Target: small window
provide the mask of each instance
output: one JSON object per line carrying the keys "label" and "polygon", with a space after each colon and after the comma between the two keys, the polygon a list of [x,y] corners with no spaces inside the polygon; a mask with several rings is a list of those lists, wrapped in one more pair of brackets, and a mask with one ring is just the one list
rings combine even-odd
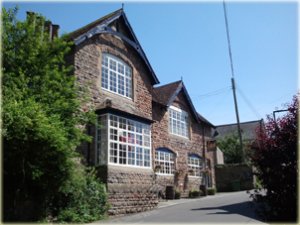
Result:
{"label": "small window", "polygon": [[201,171],[203,163],[203,161],[201,157],[195,154],[192,154],[188,156],[188,160],[189,174],[191,176],[201,177]]}
{"label": "small window", "polygon": [[130,98],[132,98],[132,69],[125,63],[120,59],[116,57],[109,54],[103,53],[102,56],[102,73],[101,84],[102,88],[111,92]]}
{"label": "small window", "polygon": [[169,109],[169,127],[170,133],[184,137],[188,138],[189,134],[188,129],[188,113],[180,109],[173,106],[172,105]]}
{"label": "small window", "polygon": [[175,154],[169,150],[164,148],[160,149],[157,149],[155,152],[155,164],[158,169],[157,168],[157,173],[160,174],[167,174],[171,175],[174,174],[175,170]]}

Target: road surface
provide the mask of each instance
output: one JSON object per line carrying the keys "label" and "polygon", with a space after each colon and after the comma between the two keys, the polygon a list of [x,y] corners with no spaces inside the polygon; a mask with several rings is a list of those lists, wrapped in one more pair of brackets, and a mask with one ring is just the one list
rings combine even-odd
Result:
{"label": "road surface", "polygon": [[203,197],[198,199],[192,199],[170,200],[167,202],[160,203],[158,208],[154,210],[136,214],[119,217],[98,222],[99,223],[176,223],[184,223],[182,224],[191,223],[262,223],[255,214],[254,209],[255,211],[254,205],[249,197],[249,194],[244,191],[240,192],[228,193],[222,193],[212,196]]}

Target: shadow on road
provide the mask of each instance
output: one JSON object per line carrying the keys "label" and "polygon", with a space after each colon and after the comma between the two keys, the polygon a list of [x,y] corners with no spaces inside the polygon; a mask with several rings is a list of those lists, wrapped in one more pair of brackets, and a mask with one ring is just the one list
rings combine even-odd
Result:
{"label": "shadow on road", "polygon": [[197,211],[195,210],[207,211],[212,210],[217,211],[215,210],[220,210],[219,212],[207,213],[207,215],[219,214],[219,215],[237,214],[257,220],[262,221],[261,218],[258,217],[255,212],[255,204],[252,202],[241,202],[243,203],[238,203],[229,205],[225,205],[216,207],[205,207],[192,209],[190,210]]}

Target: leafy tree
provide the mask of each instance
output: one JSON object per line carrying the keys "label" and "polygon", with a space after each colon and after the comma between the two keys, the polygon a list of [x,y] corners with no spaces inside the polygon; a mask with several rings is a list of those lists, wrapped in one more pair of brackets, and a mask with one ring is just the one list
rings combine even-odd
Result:
{"label": "leafy tree", "polygon": [[[71,43],[66,42],[63,38],[49,39],[49,34],[44,30],[45,18],[35,14],[29,17],[23,22],[16,20],[17,8],[7,10],[3,7],[2,12],[2,92],[3,96],[2,107],[3,162],[4,200],[4,221],[33,221],[45,218],[48,215],[58,215],[60,211],[69,207],[69,202],[72,202],[72,196],[82,203],[87,202],[70,191],[70,187],[76,185],[86,191],[87,179],[99,182],[85,171],[77,175],[78,169],[77,160],[79,156],[75,149],[83,141],[89,141],[90,137],[86,135],[83,128],[89,121],[93,121],[94,117],[93,113],[83,111],[80,107],[83,103],[76,86],[74,76],[71,76],[72,68],[66,65],[65,60],[66,55],[70,50]],[[99,202],[95,207],[101,207],[105,205]],[[67,196],[67,201],[63,202],[62,199]]]}
{"label": "leafy tree", "polygon": [[[230,134],[222,138],[217,140],[217,144],[219,148],[223,151],[224,157],[224,162],[227,164],[238,163],[242,163],[243,159],[242,151],[240,147],[240,144],[239,139],[237,134]],[[247,145],[242,146],[245,148],[246,146]]]}
{"label": "leafy tree", "polygon": [[254,152],[251,157],[253,163],[257,170],[257,175],[261,182],[262,187],[266,189],[266,195],[258,194],[254,196],[255,200],[259,200],[262,201],[264,208],[263,213],[267,220],[275,222],[296,222],[298,209],[297,200],[298,202],[298,196],[297,192],[298,188],[297,182],[298,178],[298,169],[297,136],[298,126],[297,124],[299,105],[297,96],[294,96],[293,101],[286,106],[288,111],[285,115],[275,120],[269,116],[265,125],[265,129],[259,132],[258,133],[259,138]]}

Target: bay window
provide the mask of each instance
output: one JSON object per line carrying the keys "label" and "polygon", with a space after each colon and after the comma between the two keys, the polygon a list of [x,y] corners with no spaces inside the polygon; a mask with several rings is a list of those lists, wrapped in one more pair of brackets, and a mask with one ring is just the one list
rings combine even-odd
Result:
{"label": "bay window", "polygon": [[[106,160],[100,157],[106,157],[109,164],[124,165],[131,166],[144,167],[151,168],[151,140],[150,125],[129,119],[122,117],[110,114],[106,114],[98,117],[97,139],[96,144],[96,163],[104,164]],[[107,151],[108,155],[101,152]]]}

